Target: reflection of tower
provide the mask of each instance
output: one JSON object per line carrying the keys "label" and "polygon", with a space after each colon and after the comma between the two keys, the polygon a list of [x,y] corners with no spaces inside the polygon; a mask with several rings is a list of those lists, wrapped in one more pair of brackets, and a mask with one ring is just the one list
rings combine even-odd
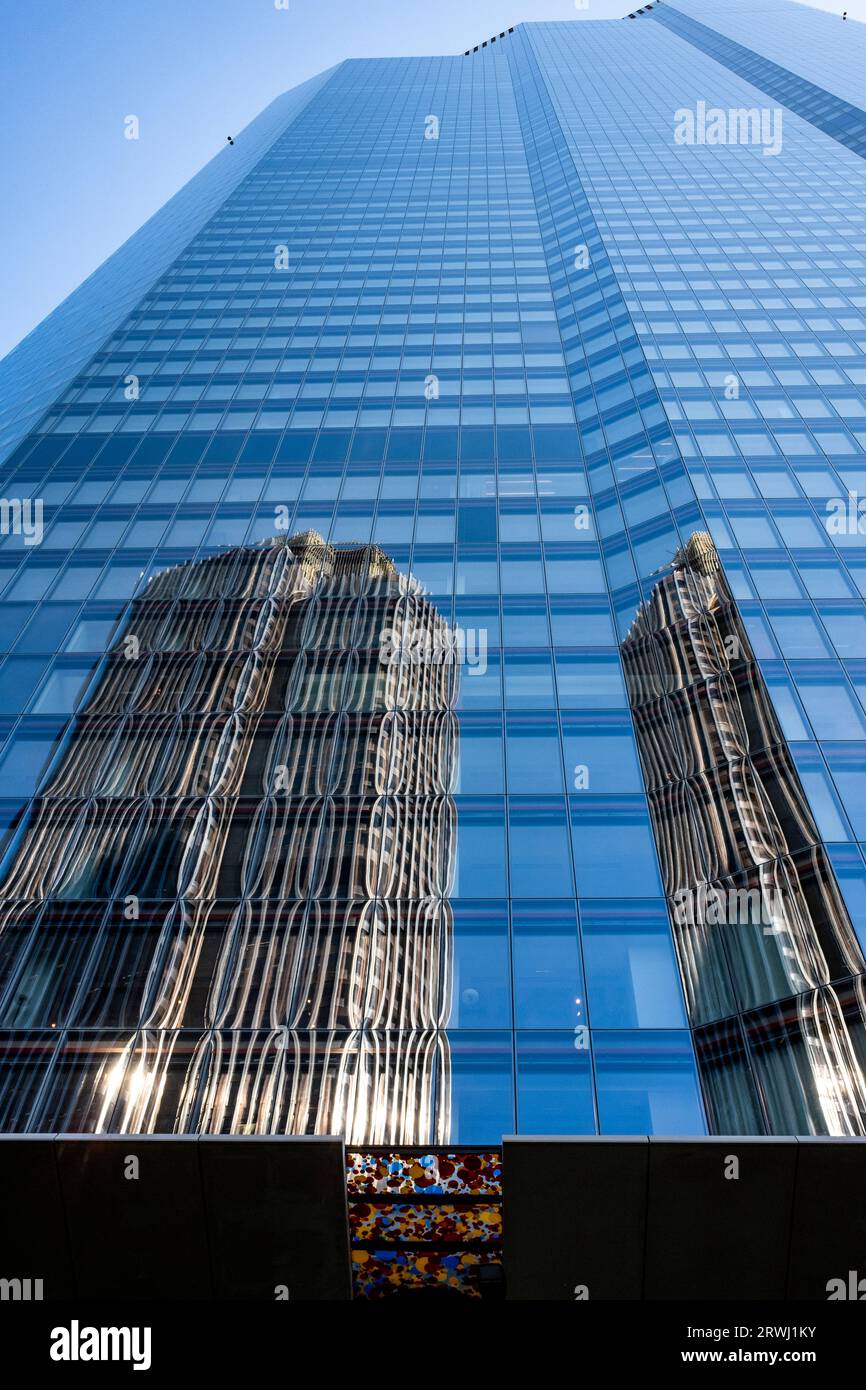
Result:
{"label": "reflection of tower", "polygon": [[637,615],[622,650],[656,840],[712,1125],[716,1132],[865,1134],[866,1128],[865,962],[812,814],[711,538],[698,532],[675,557],[671,573],[659,581]]}
{"label": "reflection of tower", "polygon": [[[449,1050],[444,1029],[450,1010],[452,917],[447,897],[453,869],[457,665],[449,627],[420,591],[376,546],[333,548],[312,532],[262,547],[242,549],[163,572],[137,598],[7,868],[2,895],[48,915],[87,907],[95,924],[90,959],[79,962],[78,999],[130,989],[124,956],[146,922],[147,959],[134,964],[139,992],[122,1012],[107,1004],[102,1016],[125,1022],[127,1031],[96,1041],[73,1086],[50,1074],[29,1128],[214,1132],[345,1133],[352,1142],[417,1143],[447,1139],[450,1116]],[[49,1028],[59,1008],[55,990],[34,984],[29,940],[5,999],[29,1000],[17,1026]],[[107,961],[106,932],[114,940],[111,978],[98,978]]]}

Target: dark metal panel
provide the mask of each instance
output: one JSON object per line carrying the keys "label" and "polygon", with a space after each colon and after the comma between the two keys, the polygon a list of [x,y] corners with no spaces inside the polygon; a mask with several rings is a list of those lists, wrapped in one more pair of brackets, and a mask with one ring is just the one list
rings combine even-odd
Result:
{"label": "dark metal panel", "polygon": [[644,1297],[657,1300],[734,1299],[782,1300],[785,1296],[790,1219],[798,1149],[794,1138],[718,1137],[710,1139],[650,1138]]}
{"label": "dark metal panel", "polygon": [[344,1142],[339,1137],[201,1136],[199,1143],[216,1297],[232,1299],[348,1300],[351,1296],[351,1279]]}
{"label": "dark metal panel", "polygon": [[573,1138],[513,1136],[503,1140],[504,1254],[507,1299],[575,1300],[584,1288],[589,1299],[637,1300],[642,1297],[647,1173],[649,1148],[646,1138],[610,1136]]}
{"label": "dark metal panel", "polygon": [[56,1137],[57,1160],[79,1296],[90,1298],[205,1299],[212,1295],[196,1137],[188,1136],[109,1135],[103,1136],[65,1134]]}
{"label": "dark metal panel", "polygon": [[[798,1155],[797,1174],[792,1218],[788,1294],[789,1299],[829,1299],[828,1283],[832,1280],[843,1280],[847,1297],[866,1298],[866,1138],[815,1138],[797,1140]],[[862,1290],[856,1287],[862,1278]]]}
{"label": "dark metal panel", "polygon": [[[31,1298],[55,1299],[72,1296],[75,1290],[52,1136],[2,1134],[0,1138],[0,1279],[22,1281],[20,1293]],[[17,1289],[10,1283],[8,1290],[9,1296],[15,1296]],[[41,1290],[34,1283],[42,1280]]]}

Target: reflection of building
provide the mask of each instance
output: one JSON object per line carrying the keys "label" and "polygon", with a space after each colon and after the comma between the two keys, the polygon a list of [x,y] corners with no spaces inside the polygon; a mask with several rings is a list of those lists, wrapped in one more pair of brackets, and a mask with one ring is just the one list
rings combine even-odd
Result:
{"label": "reflection of building", "polygon": [[[8,1110],[29,1096],[29,1114],[7,1113],[3,1128],[264,1133],[344,1133],[354,1141],[418,1143],[448,1137],[451,911],[447,900],[455,843],[451,786],[456,747],[456,665],[447,659],[449,628],[418,588],[375,546],[332,548],[311,532],[259,548],[240,549],[159,573],[133,603],[6,868],[6,942],[22,943],[0,1007],[3,1026],[29,1030],[30,1042],[60,1017],[74,1027],[51,1071],[21,1088],[22,1069],[32,1076],[33,1057],[11,1073],[2,1103]],[[398,632],[428,632],[421,659],[402,660]]]}
{"label": "reflection of building", "polygon": [[655,833],[711,1121],[716,1132],[824,1133],[841,1135],[866,1134],[866,966],[825,849],[711,538],[696,532],[640,610],[622,648]]}

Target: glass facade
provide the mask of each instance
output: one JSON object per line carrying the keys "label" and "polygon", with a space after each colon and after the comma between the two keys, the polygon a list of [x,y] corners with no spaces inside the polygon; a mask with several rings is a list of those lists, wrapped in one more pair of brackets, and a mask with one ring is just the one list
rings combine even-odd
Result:
{"label": "glass facade", "polygon": [[[866,119],[866,41],[854,26],[780,0],[749,8],[667,0],[626,21],[526,24],[461,57],[345,61],[274,104],[0,366],[2,439],[0,766],[5,853],[0,874],[0,1109],[3,1128],[329,1129],[341,1116],[356,1143],[496,1145],[503,1133],[866,1132],[862,955],[866,942],[866,606],[866,251],[861,230],[866,178],[856,122]],[[765,739],[740,750],[742,786],[772,783],[773,836],[753,818],[723,872],[695,859],[688,881],[673,878],[670,840],[704,834],[674,792],[693,772],[653,758],[634,654],[641,621],[704,535],[724,575],[708,611],[727,603],[731,681],[755,692]],[[401,667],[447,675],[447,697],[436,708],[366,695],[387,670],[378,608],[356,583],[351,641],[324,626],[268,648],[245,592],[221,590],[218,574],[288,553],[312,532],[320,555],[377,554],[395,586],[417,594],[426,634],[442,634],[447,660],[403,629]],[[368,845],[367,870],[402,849],[437,859],[437,874],[411,873],[392,896],[376,878],[323,872],[318,843],[301,848],[297,876],[258,891],[246,879],[253,828],[221,847],[220,797],[268,799],[262,749],[290,778],[278,811],[284,852],[310,809]],[[809,969],[798,973],[766,926],[678,932],[673,893],[796,859],[806,910],[796,924]],[[352,720],[412,716],[416,779],[374,785],[387,804],[363,810],[364,785],[327,779],[363,743]],[[256,672],[281,650],[310,681],[271,705],[227,675],[233,650]],[[115,682],[129,636],[141,638],[156,675],[141,708]],[[201,690],[210,653],[219,655],[211,726],[184,724],[181,671]],[[700,770],[717,816],[727,805],[722,756],[707,737]],[[311,1100],[312,1077],[366,1076],[336,1109]],[[267,958],[298,948],[280,986],[268,995]],[[170,576],[202,576],[196,619]],[[322,559],[308,603],[323,613],[333,597]],[[305,1013],[300,958],[313,941],[308,985],[321,993]],[[203,844],[219,871],[197,880],[189,857]],[[163,600],[177,610],[162,625],[141,615]],[[666,646],[669,678],[692,641]],[[244,746],[245,770],[219,767]],[[379,617],[361,644],[362,609]]]}

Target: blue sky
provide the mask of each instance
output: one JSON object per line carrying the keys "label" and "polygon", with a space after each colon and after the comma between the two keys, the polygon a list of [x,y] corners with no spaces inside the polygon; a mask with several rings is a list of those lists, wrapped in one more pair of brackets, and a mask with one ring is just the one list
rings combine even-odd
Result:
{"label": "blue sky", "polygon": [[[0,331],[0,357],[6,353],[196,172],[277,95],[343,58],[460,52],[509,26],[526,20],[619,18],[641,0],[589,0],[589,9],[576,10],[574,0],[288,0],[288,9],[276,9],[275,0],[149,0],[136,4],[99,0],[46,3],[42,0],[5,0],[0,95],[4,185],[0,208],[0,261],[4,310]],[[124,139],[124,116],[139,116],[140,140]],[[866,17],[866,0],[850,0],[850,16]],[[840,10],[829,0],[820,7]]]}

